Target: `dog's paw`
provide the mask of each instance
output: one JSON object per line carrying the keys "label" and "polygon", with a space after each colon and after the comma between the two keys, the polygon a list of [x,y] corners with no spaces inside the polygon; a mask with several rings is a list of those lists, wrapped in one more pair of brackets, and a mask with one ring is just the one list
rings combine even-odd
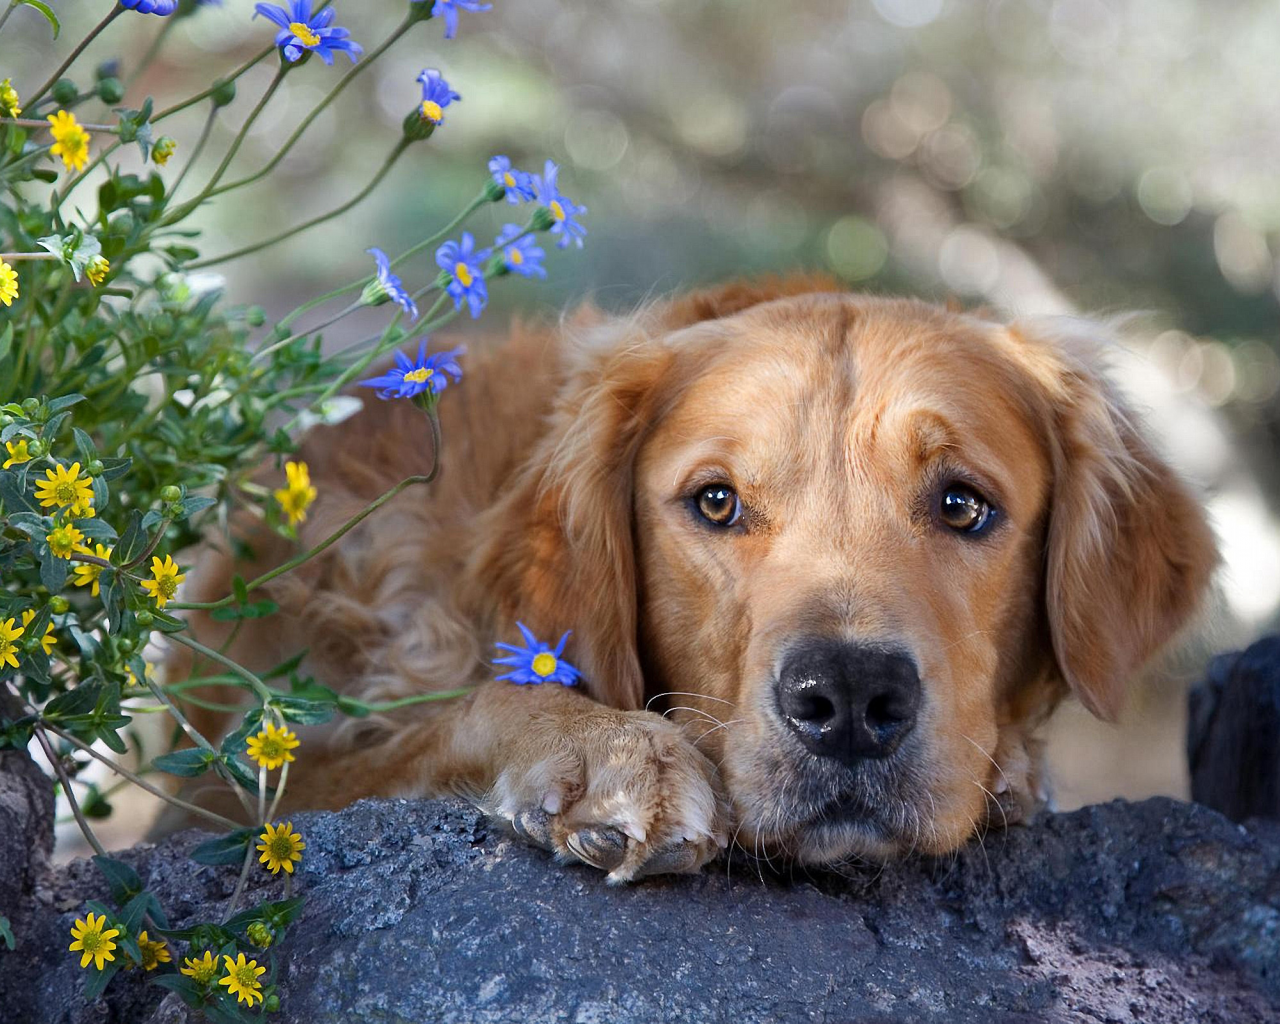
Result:
{"label": "dog's paw", "polygon": [[599,711],[549,733],[531,737],[528,762],[508,764],[482,805],[489,813],[507,823],[517,835],[556,854],[561,860],[582,862],[607,872],[609,882],[621,883],[649,875],[695,872],[712,859],[727,843],[727,815],[714,766],[670,722],[645,712]]}

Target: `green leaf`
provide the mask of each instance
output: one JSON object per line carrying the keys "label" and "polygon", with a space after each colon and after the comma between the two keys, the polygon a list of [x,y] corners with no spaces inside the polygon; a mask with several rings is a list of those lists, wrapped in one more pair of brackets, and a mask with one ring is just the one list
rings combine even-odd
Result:
{"label": "green leaf", "polygon": [[254,795],[258,794],[258,776],[245,763],[232,756],[226,756],[221,762],[225,771],[240,785],[246,790]]}
{"label": "green leaf", "polygon": [[115,543],[118,539],[115,529],[108,523],[96,517],[92,519],[80,519],[74,520],[74,524],[87,538],[110,545]]}
{"label": "green leaf", "polygon": [[71,407],[80,402],[85,401],[85,395],[75,393],[64,396],[51,400],[47,404],[48,411],[51,416]]}
{"label": "green leaf", "polygon": [[244,858],[246,849],[251,841],[258,833],[258,828],[242,828],[201,844],[192,851],[191,858],[198,863],[208,865],[239,864]]}
{"label": "green leaf", "polygon": [[1,939],[10,951],[16,949],[16,940],[12,930],[10,922],[7,917],[0,915],[0,941]]}
{"label": "green leaf", "polygon": [[130,585],[128,578],[117,569],[102,569],[98,578],[101,598],[107,613],[112,634],[117,634],[123,626],[126,600]]}
{"label": "green leaf", "polygon": [[17,475],[10,471],[2,471],[0,475],[0,499],[8,510],[12,511],[37,512],[36,507],[28,501],[22,490],[17,483]]}
{"label": "green leaf", "polygon": [[148,534],[141,528],[142,514],[137,508],[130,510],[125,530],[121,533],[112,553],[111,561],[118,566],[127,564],[144,552],[148,543]]}
{"label": "green leaf", "polygon": [[209,614],[215,621],[232,621],[265,618],[280,610],[278,604],[270,599],[265,600],[237,607],[228,607],[215,609]]}
{"label": "green leaf", "polygon": [[153,768],[182,777],[194,777],[203,774],[211,768],[217,759],[215,754],[202,748],[190,748],[159,756],[152,761]]}
{"label": "green leaf", "polygon": [[65,587],[70,561],[54,555],[48,544],[43,542],[39,544],[40,558],[40,574],[41,582],[51,594],[57,594]]}
{"label": "green leaf", "polygon": [[186,518],[196,513],[216,504],[216,499],[209,497],[200,496],[185,498],[181,503],[181,514],[178,518]]}
{"label": "green leaf", "polygon": [[113,899],[122,908],[143,890],[142,881],[134,869],[124,862],[102,855],[97,855],[91,858],[107,882]]}
{"label": "green leaf", "polygon": [[295,920],[300,913],[305,903],[305,897],[300,896],[280,901],[268,902],[237,914],[224,923],[226,928],[240,930],[255,922],[263,922],[277,929],[285,928]]}
{"label": "green leaf", "polygon": [[[304,650],[280,663],[261,675],[262,679],[266,680],[283,677],[292,673],[297,669],[308,652]],[[293,687],[295,695],[304,696],[308,695],[299,692],[297,687]],[[334,691],[328,691],[330,695]]]}
{"label": "green leaf", "polygon": [[41,13],[51,25],[53,30],[53,38],[56,40],[60,32],[60,22],[55,13],[49,5],[41,0],[15,0],[18,4],[32,7]]}
{"label": "green leaf", "polygon": [[97,477],[103,480],[110,481],[126,474],[132,466],[132,458],[107,458],[100,460],[104,467],[103,472]]}
{"label": "green leaf", "polygon": [[120,962],[118,961],[108,963],[104,970],[98,971],[90,966],[86,976],[84,994],[86,1001],[91,1003],[96,1000],[116,973],[120,970]]}
{"label": "green leaf", "polygon": [[236,602],[242,605],[248,603],[248,595],[247,584],[241,575],[237,574],[233,577],[232,585]]}
{"label": "green leaf", "polygon": [[335,712],[334,703],[328,703],[291,696],[281,696],[271,701],[271,705],[277,709],[285,720],[302,724],[317,724],[330,720]]}
{"label": "green leaf", "polygon": [[96,707],[106,685],[97,681],[84,683],[51,700],[44,708],[43,717],[52,721],[56,721],[73,716],[91,714]]}
{"label": "green leaf", "polygon": [[77,427],[73,427],[73,435],[83,462],[86,465],[97,458],[97,452],[92,440],[86,432]]}
{"label": "green leaf", "polygon": [[101,792],[96,784],[90,783],[85,794],[81,798],[81,811],[87,817],[93,819],[104,819],[109,817],[114,808]]}

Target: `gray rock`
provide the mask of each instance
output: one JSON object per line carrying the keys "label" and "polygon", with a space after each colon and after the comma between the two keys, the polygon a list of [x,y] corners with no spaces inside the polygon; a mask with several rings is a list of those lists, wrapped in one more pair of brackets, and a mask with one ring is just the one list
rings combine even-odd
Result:
{"label": "gray rock", "polygon": [[[1034,1021],[1259,1022],[1280,1020],[1280,824],[1236,825],[1204,807],[1160,799],[1093,807],[987,837],[951,858],[835,872],[801,871],[777,875],[739,855],[695,877],[655,879],[627,888],[609,888],[593,869],[556,866],[548,856],[501,835],[466,805],[448,802],[366,801],[339,813],[308,814],[294,820],[308,844],[296,887],[309,902],[277,952],[283,1007],[277,1021],[484,1024],[488,1022],[631,1022],[887,1024],[893,1022],[1009,1024]],[[65,948],[74,913],[84,899],[105,896],[93,866],[79,861],[47,877],[17,954],[0,955],[0,1019],[9,1022],[179,1022],[186,1011],[132,973],[117,976],[102,1001],[87,1007],[79,994],[83,974]],[[234,884],[237,869],[197,867],[186,856],[203,835],[190,833],[124,854],[179,922],[217,913]],[[279,898],[281,886],[255,870],[256,895]]]}

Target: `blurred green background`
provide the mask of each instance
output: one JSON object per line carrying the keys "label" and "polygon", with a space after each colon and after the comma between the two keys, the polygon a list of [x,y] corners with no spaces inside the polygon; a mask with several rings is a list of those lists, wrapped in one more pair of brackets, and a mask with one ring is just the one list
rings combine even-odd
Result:
{"label": "blurred green background", "polygon": [[[223,196],[203,214],[206,256],[260,239],[345,201],[373,175],[419,97],[416,74],[437,67],[463,96],[430,141],[413,147],[374,196],[342,218],[265,252],[217,267],[231,302],[261,304],[273,316],[369,270],[369,245],[395,253],[436,230],[478,191],[495,152],[534,172],[548,156],[562,164],[561,188],[589,208],[587,249],[551,256],[547,283],[503,280],[478,330],[500,336],[509,315],[552,315],[583,296],[622,310],[651,295],[742,273],[803,267],[829,270],[858,288],[988,304],[1014,312],[1149,313],[1118,362],[1122,380],[1149,414],[1170,456],[1204,489],[1226,553],[1222,600],[1207,648],[1237,644],[1276,624],[1280,597],[1280,529],[1273,511],[1280,488],[1280,287],[1275,254],[1280,243],[1280,60],[1280,5],[1271,0],[549,0],[496,0],[490,13],[461,13],[458,38],[445,42],[439,21],[418,26],[326,111],[276,172],[258,185]],[[165,104],[195,91],[260,48],[274,30],[243,0],[229,0],[173,22],[137,14],[118,20],[77,67],[83,81],[97,60],[122,56],[125,76],[161,31],[169,31],[162,54],[129,89],[129,106],[151,93]],[[1181,700],[1164,689],[1151,698],[1167,710],[1145,743],[1157,767],[1133,775],[1134,744],[1086,740],[1068,759],[1093,759],[1107,781],[1067,792],[1066,804],[1104,794],[1179,791]],[[110,7],[108,0],[52,0],[65,25],[57,44],[37,13],[20,8],[0,41],[0,71],[21,86],[39,80]],[[247,140],[236,168],[255,170],[349,66],[342,55],[333,69],[314,59],[294,72]],[[334,0],[338,20],[370,51],[404,15],[403,0]],[[241,80],[238,102],[223,113],[211,152],[225,145],[273,73],[267,61]],[[165,127],[182,145],[170,168],[181,165],[203,122],[196,109]],[[346,320],[329,335],[355,339],[386,318],[376,309]],[[437,269],[428,253],[402,271],[410,288],[429,282]],[[502,203],[477,217],[477,235],[498,231],[512,209]],[[81,119],[109,116],[90,104]]]}

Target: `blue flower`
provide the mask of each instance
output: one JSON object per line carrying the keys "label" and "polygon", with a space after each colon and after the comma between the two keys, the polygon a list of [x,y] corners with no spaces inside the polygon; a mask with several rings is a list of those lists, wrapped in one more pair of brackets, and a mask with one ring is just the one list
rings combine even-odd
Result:
{"label": "blue flower", "polygon": [[545,254],[544,250],[536,245],[536,237],[519,225],[510,223],[505,225],[495,242],[495,248],[500,250],[504,266],[511,272],[527,277],[546,278],[546,271],[542,264]]}
{"label": "blue flower", "polygon": [[434,124],[443,124],[443,109],[456,100],[460,100],[461,96],[450,88],[448,83],[436,69],[424,69],[416,79],[422,86],[422,96],[421,111],[422,117]]}
{"label": "blue flower", "polygon": [[[450,39],[454,37],[457,30],[459,9],[477,12],[489,11],[493,4],[481,3],[476,0],[434,0],[431,17],[443,17],[445,21],[445,38]],[[412,0],[416,3],[423,0]]]}
{"label": "blue flower", "polygon": [[362,297],[370,305],[378,305],[389,299],[399,305],[415,322],[419,315],[417,307],[412,298],[403,288],[399,277],[391,273],[389,257],[377,247],[365,250],[374,257],[377,269],[375,281],[370,284]]}
{"label": "blue flower", "polygon": [[452,276],[445,291],[454,299],[455,309],[460,309],[464,300],[468,303],[472,318],[478,318],[488,299],[485,279],[481,266],[491,253],[488,249],[475,253],[473,236],[468,232],[463,232],[460,243],[451,240],[441,245],[436,254],[437,264]]}
{"label": "blue flower", "polygon": [[119,0],[121,6],[126,9],[139,11],[139,13],[154,14],[162,17],[171,15],[178,8],[178,0]]}
{"label": "blue flower", "polygon": [[378,388],[378,397],[384,400],[396,398],[410,398],[426,392],[438,396],[448,385],[450,376],[455,383],[462,377],[462,370],[457,360],[465,351],[461,348],[426,356],[426,338],[421,340],[416,361],[412,361],[401,351],[394,353],[397,366],[381,376],[358,382],[362,386]]}
{"label": "blue flower", "polygon": [[349,39],[349,30],[339,27],[330,27],[336,15],[332,7],[325,7],[317,13],[312,13],[311,0],[291,0],[291,11],[273,4],[255,3],[255,16],[261,15],[281,27],[275,38],[276,45],[282,48],[285,58],[291,62],[300,60],[306,51],[315,51],[328,66],[333,64],[335,52],[346,52],[353,63],[363,51],[362,47]]}
{"label": "blue flower", "polygon": [[549,681],[559,683],[565,686],[574,686],[582,674],[561,657],[570,632],[564,634],[554,649],[537,639],[523,623],[516,623],[527,644],[523,647],[500,643],[495,644],[500,649],[511,653],[507,656],[495,659],[494,664],[500,666],[508,666],[512,669],[496,678],[500,681],[508,680],[518,685],[539,684]]}
{"label": "blue flower", "polygon": [[587,212],[586,207],[575,204],[571,199],[559,192],[557,183],[558,167],[553,161],[547,160],[543,175],[534,178],[537,200],[547,208],[554,219],[549,231],[560,236],[556,244],[560,248],[566,248],[571,242],[581,249],[587,230],[575,218]]}
{"label": "blue flower", "polygon": [[511,167],[511,161],[505,156],[499,155],[493,157],[488,163],[488,169],[494,182],[504,188],[507,202],[514,205],[522,201],[532,201],[535,197],[532,174]]}

